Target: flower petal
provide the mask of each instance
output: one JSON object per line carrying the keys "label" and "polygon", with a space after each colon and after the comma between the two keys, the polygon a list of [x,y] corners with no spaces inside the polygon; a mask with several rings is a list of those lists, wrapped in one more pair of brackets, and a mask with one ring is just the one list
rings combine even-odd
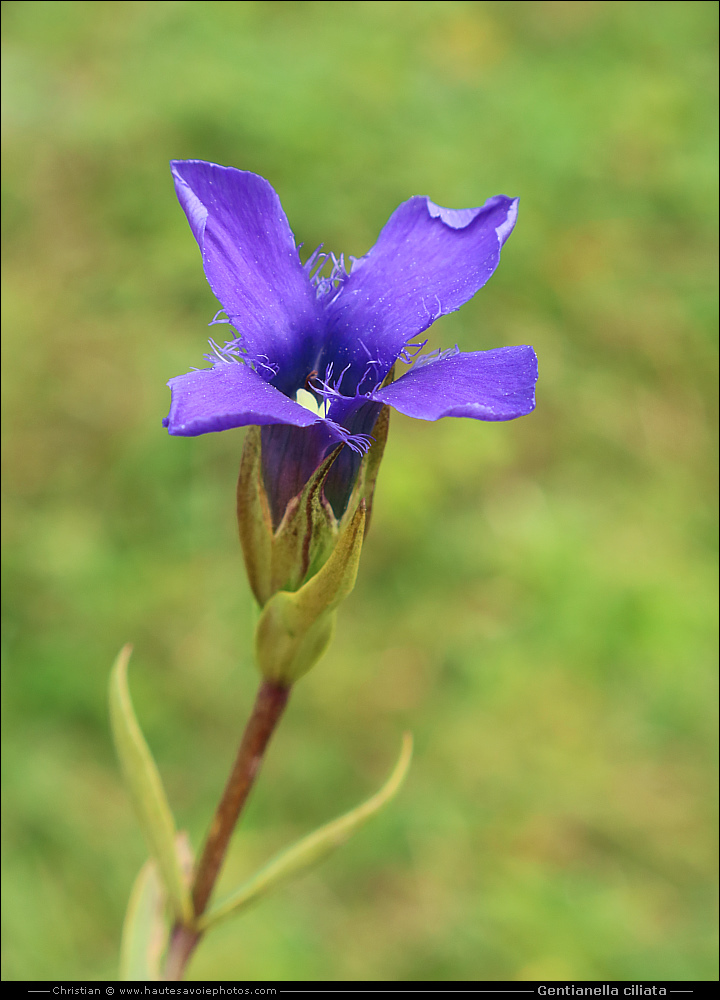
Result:
{"label": "flower petal", "polygon": [[204,268],[210,286],[242,339],[242,344],[252,359],[264,358],[286,371],[289,365],[301,372],[295,377],[300,379],[312,369],[317,349],[312,333],[320,329],[316,296],[300,261],[293,235],[277,194],[267,180],[253,173],[197,160],[171,162],[171,166],[177,194],[202,253]]}
{"label": "flower petal", "polygon": [[468,417],[490,421],[512,419],[531,412],[535,405],[534,387],[538,376],[537,359],[532,346],[519,346],[453,355],[413,368],[395,382],[373,393],[373,398],[389,405],[408,416],[428,420],[436,420],[445,416]]}
{"label": "flower petal", "polygon": [[278,389],[264,381],[255,371],[245,364],[222,362],[209,369],[196,370],[171,379],[168,383],[172,391],[170,414],[163,422],[171,435],[191,436],[248,425],[288,424],[300,427],[306,427],[319,421],[319,417],[282,394]]}
{"label": "flower petal", "polygon": [[503,196],[492,197],[480,208],[453,210],[435,205],[429,198],[416,196],[401,204],[386,223],[374,247],[355,263],[338,296],[328,308],[329,349],[326,357],[334,362],[336,372],[349,363],[361,379],[369,361],[377,362],[374,374],[381,380],[408,341],[424,331],[440,316],[458,309],[484,285],[498,266],[501,248],[515,224],[518,200]]}

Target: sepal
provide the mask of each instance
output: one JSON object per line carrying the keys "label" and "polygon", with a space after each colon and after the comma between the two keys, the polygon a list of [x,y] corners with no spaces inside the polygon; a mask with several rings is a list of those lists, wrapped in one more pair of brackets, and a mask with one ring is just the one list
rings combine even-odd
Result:
{"label": "sepal", "polygon": [[332,465],[343,447],[339,446],[324,460],[308,481],[301,493],[290,501],[272,540],[272,561],[270,579],[271,595],[281,590],[296,591],[307,578],[315,574],[325,562],[338,537],[338,524],[330,505],[324,496],[323,489]]}
{"label": "sepal", "polygon": [[279,591],[267,602],[258,622],[255,644],[257,665],[266,679],[282,685],[291,685],[307,672],[323,654],[332,636],[336,608],[352,590],[355,583],[364,533],[365,517],[365,503],[362,499],[339,535],[334,548],[322,568],[295,592]]}
{"label": "sepal", "polygon": [[272,593],[271,584],[273,531],[270,510],[262,478],[261,457],[261,427],[252,425],[247,431],[244,442],[237,488],[237,516],[240,540],[249,581],[254,595],[260,606],[264,605]]}
{"label": "sepal", "polygon": [[373,428],[373,443],[361,462],[351,497],[343,516],[339,522],[323,492],[329,474],[344,445],[339,445],[324,460],[309,479],[301,492],[290,500],[279,525],[273,530],[271,512],[262,474],[261,427],[251,426],[246,433],[237,488],[237,511],[239,534],[250,585],[258,604],[262,607],[279,591],[296,591],[323,567],[338,539],[357,512],[360,502],[364,500],[366,515],[365,532],[369,523],[376,480],[388,433],[389,407],[384,406]]}
{"label": "sepal", "polygon": [[360,500],[364,500],[366,509],[365,537],[369,529],[375,488],[381,461],[383,457],[389,430],[390,407],[383,406],[374,425],[372,434],[373,442],[362,460],[355,485],[345,513],[341,521],[342,528],[356,508]]}

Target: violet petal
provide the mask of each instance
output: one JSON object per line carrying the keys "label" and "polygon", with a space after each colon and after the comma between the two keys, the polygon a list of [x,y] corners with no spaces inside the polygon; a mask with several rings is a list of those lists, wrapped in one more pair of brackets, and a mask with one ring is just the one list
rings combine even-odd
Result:
{"label": "violet petal", "polygon": [[319,417],[286,396],[263,379],[246,364],[220,362],[212,368],[193,371],[173,378],[167,383],[172,391],[170,412],[164,423],[171,435],[191,436],[248,425],[286,424],[303,427],[319,422]]}
{"label": "violet petal", "polygon": [[[380,381],[407,343],[425,330],[440,316],[458,309],[484,285],[498,266],[501,248],[515,224],[518,200],[501,195],[491,198],[480,208],[454,210],[437,206],[427,197],[416,196],[401,204],[385,225],[374,247],[355,263],[338,296],[328,308],[328,337],[325,356],[334,362],[336,372],[351,363],[354,373],[365,371],[369,362],[376,362],[374,374]],[[344,383],[343,392],[354,391],[355,387]]]}
{"label": "violet petal", "polygon": [[427,420],[436,420],[446,416],[467,417],[490,421],[513,419],[531,412],[535,405],[535,385],[538,376],[537,359],[531,346],[517,346],[478,352],[456,354],[412,369],[393,383],[373,393],[374,398],[411,417]]}
{"label": "violet petal", "polygon": [[172,161],[171,166],[177,194],[202,253],[205,274],[212,289],[241,338],[243,348],[251,359],[260,359],[281,368],[287,377],[289,367],[297,372],[296,379],[302,378],[318,352],[317,340],[322,328],[318,321],[319,309],[314,291],[300,261],[293,235],[277,194],[267,180],[253,173],[197,160]]}

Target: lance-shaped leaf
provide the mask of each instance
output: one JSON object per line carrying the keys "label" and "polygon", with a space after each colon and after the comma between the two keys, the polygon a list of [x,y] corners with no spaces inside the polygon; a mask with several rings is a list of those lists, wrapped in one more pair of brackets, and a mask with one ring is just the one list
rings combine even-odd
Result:
{"label": "lance-shaped leaf", "polygon": [[[151,858],[142,867],[133,885],[124,919],[120,955],[120,979],[126,981],[150,980],[161,981],[161,964],[170,936],[168,897],[159,874],[155,860]],[[184,874],[186,885],[190,885],[194,860],[188,836],[184,831],[176,836],[176,849],[180,866]]]}
{"label": "lance-shaped leaf", "polygon": [[175,846],[177,831],[157,767],[141,731],[133,710],[127,682],[127,668],[132,649],[128,644],[119,654],[112,670],[110,686],[110,718],[116,748],[126,783],[143,833],[151,855],[155,861],[176,919],[188,924],[192,921],[192,910],[189,892]]}
{"label": "lance-shaped leaf", "polygon": [[323,488],[332,465],[343,447],[339,445],[321,464],[308,481],[301,493],[291,500],[272,540],[272,568],[270,584],[271,594],[283,589],[293,591],[298,589],[306,577],[318,571],[337,537],[337,523],[331,507],[323,495]]}
{"label": "lance-shaped leaf", "polygon": [[246,433],[241,461],[237,490],[237,514],[240,540],[249,581],[256,599],[260,605],[264,605],[273,592],[270,583],[273,533],[269,505],[262,477],[261,462],[261,429],[257,426],[251,426]]}
{"label": "lance-shaped leaf", "polygon": [[332,635],[335,609],[352,590],[355,582],[362,544],[365,518],[365,503],[361,501],[352,518],[338,538],[336,545],[324,566],[296,592],[279,591],[267,603],[259,620],[256,632],[256,660],[261,673],[268,680],[285,685],[294,683],[315,664],[326,649]]}
{"label": "lance-shaped leaf", "polygon": [[404,736],[400,756],[388,780],[376,794],[356,808],[315,831],[275,857],[247,882],[234,892],[211,908],[199,921],[199,929],[203,931],[217,923],[232,916],[265,893],[317,863],[348,840],[356,831],[394,797],[401,785],[408,771],[412,755],[412,736],[408,732]]}
{"label": "lance-shaped leaf", "polygon": [[166,916],[167,896],[158,873],[156,862],[150,858],[139,872],[132,889],[123,926],[120,959],[120,979],[124,981],[159,981],[161,977],[161,961],[169,936],[169,928]]}

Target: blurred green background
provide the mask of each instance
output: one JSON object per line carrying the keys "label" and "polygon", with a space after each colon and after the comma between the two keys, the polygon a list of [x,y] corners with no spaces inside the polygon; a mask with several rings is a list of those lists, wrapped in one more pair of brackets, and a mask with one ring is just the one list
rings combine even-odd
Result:
{"label": "blurred green background", "polygon": [[530,342],[541,358],[537,411],[508,425],[450,419],[431,425],[394,416],[360,577],[328,656],[298,687],[234,845],[223,885],[229,888],[280,847],[371,793],[389,770],[406,727],[417,737],[414,767],[399,800],[328,862],[213,934],[196,954],[189,978],[257,980],[706,979],[714,978],[714,557],[715,3],[179,2],[4,2],[5,758],[5,979],[114,978],[124,904],[145,852],[112,754],[106,710],[107,672],[122,643],[135,642],[130,685],[181,823],[200,844],[257,685],[250,652],[253,612],[236,539],[234,489],[243,431],[171,440],[160,425],[170,402],[165,380],[201,363],[215,303],[170,180],[169,158],[202,158],[257,171],[277,188],[299,241],[360,255],[399,202],[419,192],[453,208],[476,205],[498,192],[521,196],[520,220],[495,277],[470,305],[434,325],[430,345],[479,349]]}

